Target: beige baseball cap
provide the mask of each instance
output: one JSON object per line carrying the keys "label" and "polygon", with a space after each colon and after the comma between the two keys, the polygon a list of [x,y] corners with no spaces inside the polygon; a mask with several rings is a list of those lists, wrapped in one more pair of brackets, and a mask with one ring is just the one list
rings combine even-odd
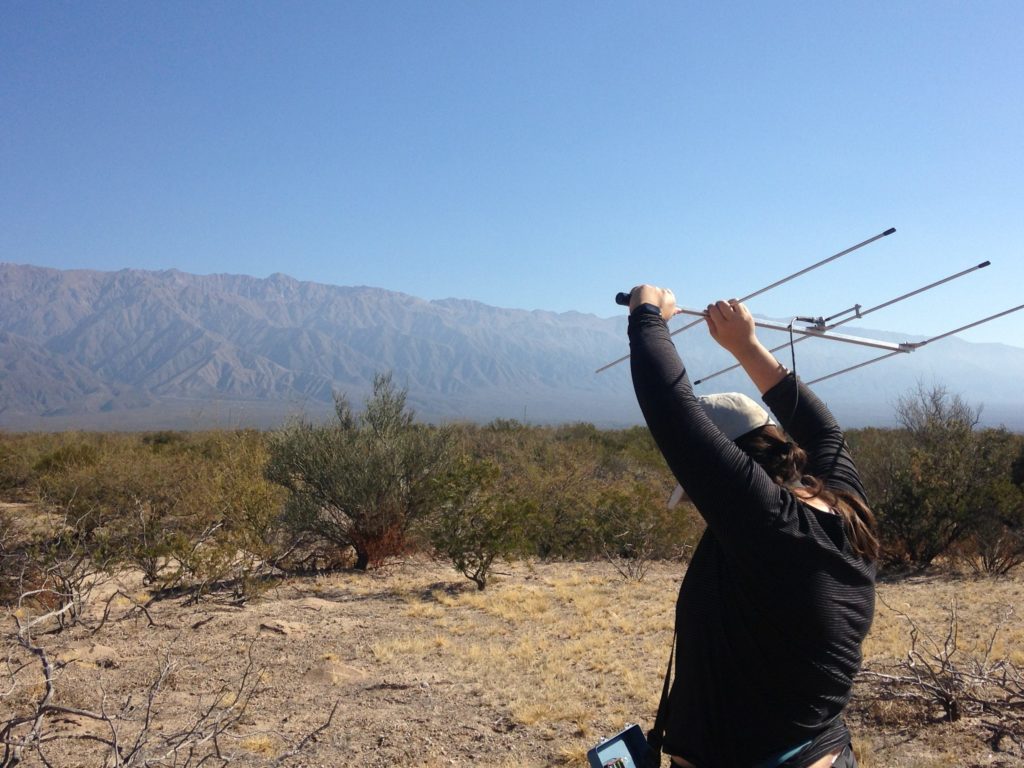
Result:
{"label": "beige baseball cap", "polygon": [[[705,412],[711,420],[728,439],[734,440],[756,429],[776,423],[765,409],[748,396],[738,392],[727,392],[702,396],[698,398]],[[677,485],[668,500],[668,508],[673,509],[684,497],[684,491],[681,485]]]}
{"label": "beige baseball cap", "polygon": [[729,440],[734,440],[749,432],[762,427],[775,424],[768,412],[750,397],[738,392],[727,392],[702,396],[698,398],[707,415]]}

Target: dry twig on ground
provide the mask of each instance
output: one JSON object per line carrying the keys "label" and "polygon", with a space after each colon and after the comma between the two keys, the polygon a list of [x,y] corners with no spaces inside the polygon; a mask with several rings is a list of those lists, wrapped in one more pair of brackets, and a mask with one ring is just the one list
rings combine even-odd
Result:
{"label": "dry twig on ground", "polygon": [[943,720],[954,722],[966,716],[988,718],[981,723],[992,733],[991,745],[997,750],[1002,739],[1007,738],[1024,748],[1024,729],[1021,724],[1024,716],[1024,671],[1006,658],[995,658],[993,652],[998,634],[1006,626],[1013,614],[1012,608],[1006,607],[981,652],[971,653],[961,648],[958,609],[955,599],[950,606],[944,636],[940,641],[926,631],[906,613],[894,608],[879,597],[880,601],[909,624],[911,645],[905,657],[885,672],[868,668],[861,672],[861,679],[873,684],[874,695],[881,700],[901,700],[915,702],[926,707],[942,706]]}
{"label": "dry twig on ground", "polygon": [[[140,768],[144,766],[173,766],[177,768],[196,768],[202,765],[226,765],[235,757],[226,744],[244,737],[236,732],[253,699],[261,689],[262,671],[257,668],[250,644],[246,666],[237,679],[219,689],[178,727],[165,727],[158,704],[166,682],[180,665],[168,650],[140,702],[129,696],[111,711],[106,693],[100,690],[98,707],[93,709],[64,706],[58,702],[57,684],[59,673],[68,662],[54,664],[45,646],[36,639],[34,629],[58,619],[58,614],[72,610],[69,605],[26,621],[14,613],[15,632],[8,638],[14,642],[7,655],[6,673],[9,683],[0,694],[0,700],[11,699],[16,692],[33,684],[23,679],[35,660],[43,678],[42,695],[0,723],[0,768],[13,768],[31,755],[47,766],[53,765],[54,754],[67,751],[69,741],[87,742],[96,748],[94,752],[80,751],[80,761],[93,757],[102,768]],[[331,725],[337,704],[323,724],[293,742],[279,733],[274,735],[289,747],[272,765],[278,766],[305,750]],[[93,723],[71,733],[56,730],[54,722],[70,718]],[[19,649],[24,655],[20,660],[14,652]]]}

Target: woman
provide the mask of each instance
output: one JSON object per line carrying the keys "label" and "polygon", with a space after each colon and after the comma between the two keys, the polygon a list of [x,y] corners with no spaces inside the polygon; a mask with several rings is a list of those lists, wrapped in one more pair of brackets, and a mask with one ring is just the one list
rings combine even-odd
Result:
{"label": "woman", "polygon": [[741,364],[794,444],[756,403],[743,396],[696,397],[665,325],[676,311],[672,291],[646,285],[631,292],[629,330],[633,384],[647,424],[670,468],[708,525],[683,579],[676,611],[675,680],[657,721],[664,724],[663,751],[671,755],[673,764],[693,768],[827,768],[856,766],[842,714],[861,660],[861,645],[873,617],[875,569],[878,547],[873,518],[842,433],[828,409],[757,340],[750,312],[738,301],[720,301],[706,308],[709,334]]}

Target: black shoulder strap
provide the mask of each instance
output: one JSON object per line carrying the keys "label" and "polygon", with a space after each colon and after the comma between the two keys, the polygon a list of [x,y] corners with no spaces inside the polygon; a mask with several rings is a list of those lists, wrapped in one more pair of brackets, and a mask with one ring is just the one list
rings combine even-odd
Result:
{"label": "black shoulder strap", "polygon": [[667,671],[664,682],[663,689],[653,728],[647,734],[647,742],[650,747],[650,751],[647,757],[647,768],[659,768],[661,760],[661,752],[665,731],[665,720],[667,716],[675,647],[676,647],[676,633],[674,632]]}

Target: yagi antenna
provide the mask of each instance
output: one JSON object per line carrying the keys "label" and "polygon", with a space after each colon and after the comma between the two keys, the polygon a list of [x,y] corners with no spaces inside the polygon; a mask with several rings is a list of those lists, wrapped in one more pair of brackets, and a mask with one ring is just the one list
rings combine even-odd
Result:
{"label": "yagi antenna", "polygon": [[[991,266],[988,260],[867,309],[858,304],[826,318],[796,317],[794,321],[809,324],[802,328],[765,321],[753,321],[756,327],[791,333],[791,341],[770,349],[773,353],[799,342],[814,337],[886,350],[885,354],[812,380],[806,384],[816,384],[900,354],[910,353],[928,344],[1024,309],[1022,304],[921,341],[896,343],[834,333],[835,328],[983,268]],[[744,302],[895,232],[895,227],[885,231],[749,294],[737,301]],[[699,318],[670,333],[674,336],[706,320],[707,312],[679,308],[675,312]],[[695,381],[694,386],[738,368],[738,364],[715,372]],[[631,293],[618,293],[615,298],[617,304],[629,306]],[[596,370],[597,374],[630,358],[628,354]],[[797,334],[801,338],[793,339],[792,334]]]}
{"label": "yagi antenna", "polygon": [[806,383],[809,385],[829,379],[883,360],[901,352],[911,352],[933,342],[1010,314],[1024,309],[1024,303],[1017,306],[992,315],[960,327],[918,342],[909,342],[899,345],[908,349],[899,349],[880,356],[818,378]]}
{"label": "yagi antenna", "polygon": [[[744,302],[818,268],[895,232],[896,228],[889,229],[796,272],[742,297],[739,301]],[[630,355],[628,354],[597,369],[594,373],[600,373],[628,359]],[[674,335],[693,327],[702,322],[703,315],[701,312],[701,319],[696,320],[674,331],[669,335]],[[619,293],[616,297],[616,303],[629,306],[629,293]]]}
{"label": "yagi antenna", "polygon": [[[867,315],[929,290],[978,270],[989,266],[991,262],[986,261],[979,264],[867,309],[863,309],[859,304],[851,308],[838,313],[828,318],[797,318],[798,321],[812,323],[810,327],[820,332],[819,337],[824,338],[834,338],[834,336],[826,336],[826,332],[853,320],[862,318]],[[739,368],[739,364],[735,364],[715,372],[693,382],[694,387],[721,375]],[[813,334],[808,334],[770,349],[772,353],[779,351],[793,344],[801,342],[811,338]],[[828,322],[851,312],[855,313],[833,323]],[[799,332],[795,327],[793,332]],[[790,330],[786,325],[785,330]]]}

